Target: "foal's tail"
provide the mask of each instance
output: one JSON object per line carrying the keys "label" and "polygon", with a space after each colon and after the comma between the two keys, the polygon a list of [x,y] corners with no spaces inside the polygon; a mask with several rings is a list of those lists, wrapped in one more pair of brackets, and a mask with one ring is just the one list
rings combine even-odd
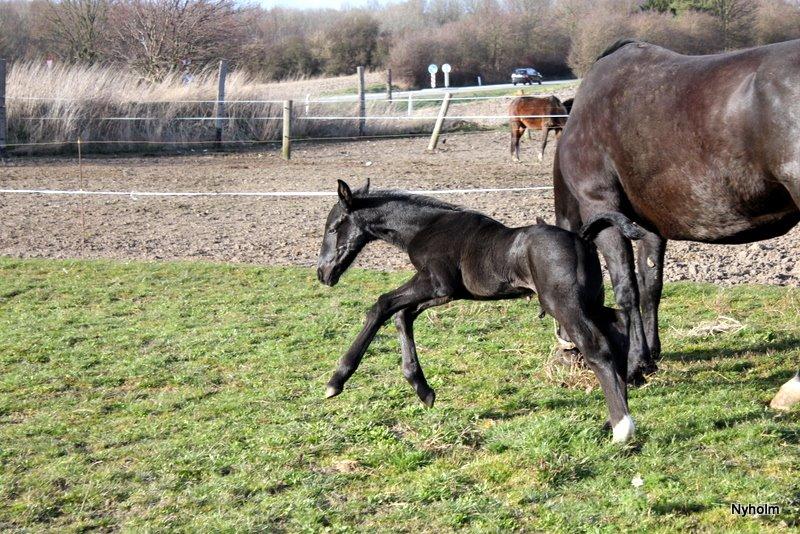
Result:
{"label": "foal's tail", "polygon": [[580,230],[580,234],[584,239],[592,241],[596,238],[600,231],[612,225],[617,227],[625,237],[631,240],[637,240],[643,238],[646,234],[627,217],[621,213],[617,212],[606,212],[592,216]]}

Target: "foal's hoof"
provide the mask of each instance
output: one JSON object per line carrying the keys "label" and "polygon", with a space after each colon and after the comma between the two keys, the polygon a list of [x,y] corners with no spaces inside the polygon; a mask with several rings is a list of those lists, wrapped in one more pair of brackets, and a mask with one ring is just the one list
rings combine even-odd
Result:
{"label": "foal's hoof", "polygon": [[326,399],[332,398],[339,395],[343,390],[341,387],[331,386],[333,385],[328,385],[326,389]]}
{"label": "foal's hoof", "polygon": [[633,436],[635,431],[635,427],[633,419],[629,415],[625,415],[612,429],[612,443],[627,443]]}
{"label": "foal's hoof", "polygon": [[435,402],[436,395],[433,390],[429,390],[426,394],[420,395],[420,399],[427,408],[432,408]]}

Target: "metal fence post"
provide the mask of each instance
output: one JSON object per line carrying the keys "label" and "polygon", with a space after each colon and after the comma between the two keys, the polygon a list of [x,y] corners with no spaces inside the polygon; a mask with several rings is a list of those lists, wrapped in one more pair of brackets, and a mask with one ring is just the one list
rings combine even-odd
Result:
{"label": "metal fence post", "polygon": [[215,138],[215,144],[221,148],[222,140],[223,121],[225,116],[225,85],[227,72],[228,62],[225,58],[219,64],[218,94],[215,108],[215,125],[216,129]]}
{"label": "metal fence post", "polygon": [[291,129],[292,107],[292,100],[285,100],[283,104],[283,125],[282,148],[282,155],[284,159],[289,160],[291,157]]}

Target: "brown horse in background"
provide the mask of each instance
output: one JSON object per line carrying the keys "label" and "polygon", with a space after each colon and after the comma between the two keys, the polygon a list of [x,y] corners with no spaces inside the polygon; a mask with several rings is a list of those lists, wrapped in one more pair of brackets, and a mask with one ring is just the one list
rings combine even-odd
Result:
{"label": "brown horse in background", "polygon": [[519,147],[520,139],[527,129],[541,129],[543,136],[539,157],[542,161],[550,130],[554,130],[557,141],[560,137],[561,131],[566,122],[567,109],[556,96],[542,97],[523,96],[513,99],[509,105],[510,126],[512,139],[510,150],[513,161],[520,162],[519,155]]}

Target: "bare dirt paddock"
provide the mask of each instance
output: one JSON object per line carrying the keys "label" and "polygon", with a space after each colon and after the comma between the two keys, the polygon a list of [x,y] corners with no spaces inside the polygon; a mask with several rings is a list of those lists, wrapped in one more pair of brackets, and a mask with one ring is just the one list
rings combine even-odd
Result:
{"label": "bare dirt paddock", "polygon": [[[150,259],[191,259],[262,264],[312,266],[315,262],[325,217],[334,197],[287,198],[243,197],[84,197],[0,194],[0,254],[16,257]],[[531,141],[522,144],[523,164],[510,164],[507,130],[447,135],[438,154],[425,154],[426,138],[409,138],[355,142],[295,143],[292,162],[283,162],[275,149],[223,154],[196,152],[190,154],[124,157],[95,156],[83,160],[85,189],[135,191],[334,191],[337,178],[358,186],[369,176],[374,187],[412,189],[496,188],[550,185],[553,150],[548,148],[544,163],[537,162]],[[667,279],[733,283],[745,282],[800,285],[799,229],[767,242],[738,246],[718,246],[673,242],[668,246]],[[474,194],[452,194],[441,198],[485,212],[509,225],[531,224],[537,215],[553,222],[552,190]],[[80,189],[77,160],[66,158],[16,158],[1,171],[0,189]],[[384,270],[408,267],[404,255],[384,244],[370,244],[356,265]]]}

